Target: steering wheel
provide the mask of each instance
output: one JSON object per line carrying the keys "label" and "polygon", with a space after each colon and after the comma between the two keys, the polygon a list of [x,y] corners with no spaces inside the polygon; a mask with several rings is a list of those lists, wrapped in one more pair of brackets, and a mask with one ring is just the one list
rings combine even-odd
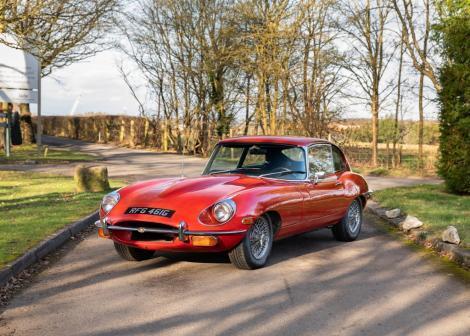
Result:
{"label": "steering wheel", "polygon": [[284,172],[288,172],[291,170],[285,167],[277,167],[275,168],[270,172],[273,173],[280,172],[278,173]]}

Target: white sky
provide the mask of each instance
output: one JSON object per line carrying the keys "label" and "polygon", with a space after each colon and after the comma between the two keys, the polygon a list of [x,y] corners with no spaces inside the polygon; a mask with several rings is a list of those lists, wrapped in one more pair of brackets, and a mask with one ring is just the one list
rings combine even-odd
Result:
{"label": "white sky", "polygon": [[[117,68],[117,63],[123,56],[117,51],[109,50],[100,53],[93,57],[62,69],[57,69],[42,81],[42,115],[70,115],[77,98],[79,99],[74,114],[96,113],[138,115],[138,105],[128,89]],[[350,106],[345,117],[356,118],[367,118],[371,116],[368,107]],[[413,94],[409,93],[412,98],[408,102],[406,109],[405,119],[417,119],[417,100]],[[426,111],[426,119],[433,119],[437,117],[435,105],[427,101]],[[140,95],[143,99],[145,94],[144,90],[140,90]],[[381,118],[390,111],[382,111]],[[33,112],[37,110],[33,107]]]}
{"label": "white sky", "polygon": [[133,115],[138,114],[137,109],[137,104],[123,80],[116,66],[116,61],[120,59],[121,55],[116,51],[109,50],[100,53],[89,59],[52,72],[52,74],[42,80],[42,115],[69,115],[77,98],[80,97],[75,114],[82,114],[92,112],[99,112],[107,114],[129,114]]}

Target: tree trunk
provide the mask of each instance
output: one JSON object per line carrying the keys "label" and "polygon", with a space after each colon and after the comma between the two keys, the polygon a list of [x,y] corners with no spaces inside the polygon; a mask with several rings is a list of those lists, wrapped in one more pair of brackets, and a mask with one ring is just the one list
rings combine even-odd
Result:
{"label": "tree trunk", "polygon": [[22,135],[23,143],[24,144],[31,144],[35,143],[35,138],[34,133],[31,113],[29,104],[21,104],[19,105],[20,109],[20,126]]}
{"label": "tree trunk", "polygon": [[[3,149],[4,147],[5,128],[4,127],[0,127],[0,149]],[[8,108],[8,103],[4,103],[0,102],[0,113],[6,113]],[[4,120],[3,118],[2,121]]]}
{"label": "tree trunk", "polygon": [[372,158],[371,162],[373,167],[377,167],[378,165],[378,141],[379,119],[379,98],[377,93],[372,96],[371,103],[372,125]]}
{"label": "tree trunk", "polygon": [[418,147],[419,145],[418,154],[418,169],[422,169],[423,165],[423,152],[424,130],[424,113],[423,98],[424,80],[424,76],[423,72],[420,73],[419,82],[418,105],[419,113],[418,136]]}
{"label": "tree trunk", "polygon": [[279,87],[278,80],[275,79],[274,86],[274,91],[273,95],[274,95],[272,103],[270,119],[270,133],[271,135],[275,135],[277,130],[277,115],[278,103]]}
{"label": "tree trunk", "polygon": [[397,149],[396,147],[399,140],[399,127],[398,123],[401,100],[401,87],[402,67],[403,63],[404,47],[403,36],[404,32],[402,30],[402,38],[400,46],[400,53],[398,73],[397,88],[397,97],[395,109],[394,132],[393,140],[392,157],[392,164],[393,168],[397,168]]}
{"label": "tree trunk", "polygon": [[245,106],[245,120],[244,135],[246,136],[248,133],[250,119],[249,115],[250,105],[250,100],[251,80],[251,76],[247,76],[246,92],[245,93],[246,97]]}

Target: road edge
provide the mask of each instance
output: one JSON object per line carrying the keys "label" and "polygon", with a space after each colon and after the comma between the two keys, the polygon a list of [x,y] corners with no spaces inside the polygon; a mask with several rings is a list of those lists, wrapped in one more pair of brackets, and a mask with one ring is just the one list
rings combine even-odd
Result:
{"label": "road edge", "polygon": [[63,245],[73,236],[92,225],[99,217],[98,211],[94,211],[94,212],[84,217],[73,223],[68,225],[62,229],[51,235],[11,263],[7,264],[4,268],[0,270],[0,287],[4,286],[14,277],[15,277],[24,270],[57,249]]}
{"label": "road edge", "polygon": [[[445,242],[438,238],[426,238],[422,230],[413,229],[407,233],[403,232],[401,233],[412,240],[415,243],[423,247],[434,250],[440,254],[447,256],[459,266],[466,270],[470,270],[470,250],[465,249],[453,244]],[[382,219],[389,225],[395,228],[399,228],[399,225],[402,220],[398,218],[392,219],[388,218],[385,214],[386,210],[388,210],[375,201],[368,201],[366,209],[372,214]]]}

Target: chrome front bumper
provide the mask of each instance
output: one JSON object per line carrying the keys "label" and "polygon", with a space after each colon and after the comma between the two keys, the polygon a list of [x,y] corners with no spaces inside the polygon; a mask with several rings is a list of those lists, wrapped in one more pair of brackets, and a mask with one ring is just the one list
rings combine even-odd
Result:
{"label": "chrome front bumper", "polygon": [[178,236],[179,240],[183,241],[187,241],[187,236],[210,236],[231,235],[235,235],[244,233],[248,230],[217,231],[195,231],[187,230],[187,224],[183,221],[180,222],[177,229],[166,229],[147,227],[131,227],[111,225],[107,225],[106,221],[99,220],[95,222],[95,227],[103,229],[104,235],[109,235],[109,231],[133,231],[141,233],[147,232],[167,234],[173,234]]}

